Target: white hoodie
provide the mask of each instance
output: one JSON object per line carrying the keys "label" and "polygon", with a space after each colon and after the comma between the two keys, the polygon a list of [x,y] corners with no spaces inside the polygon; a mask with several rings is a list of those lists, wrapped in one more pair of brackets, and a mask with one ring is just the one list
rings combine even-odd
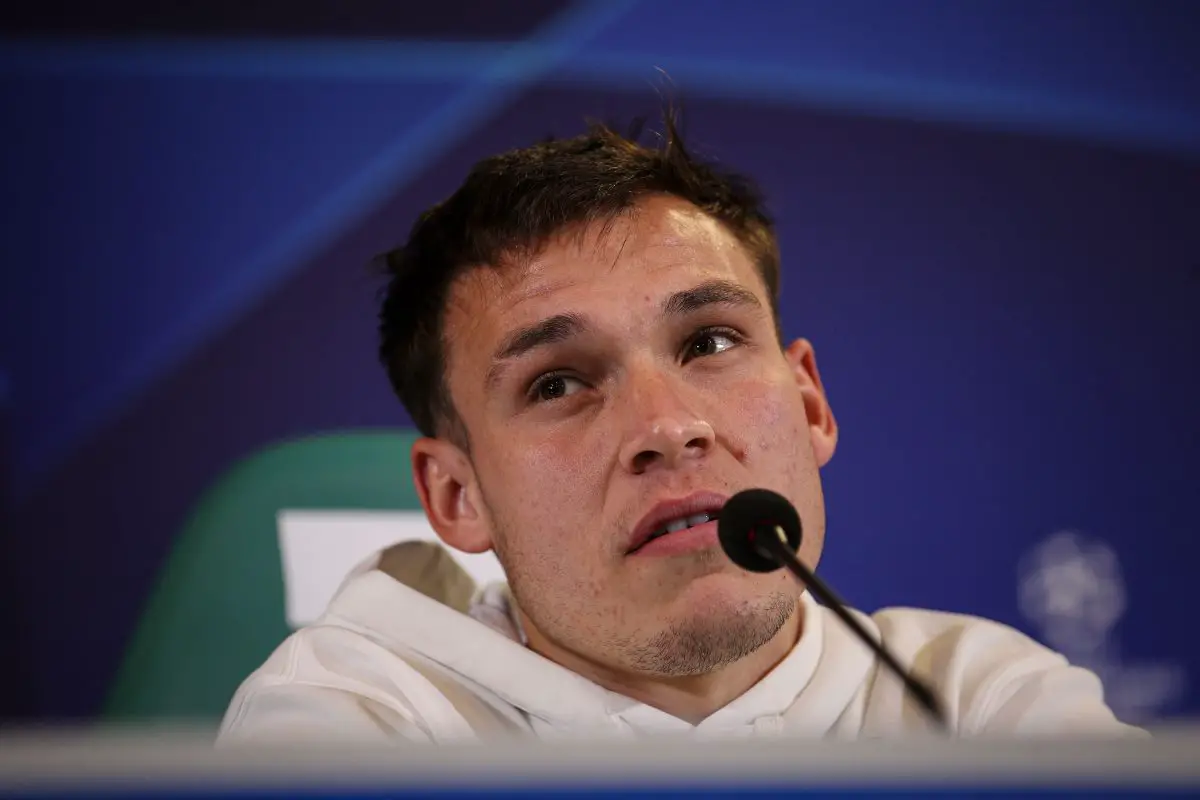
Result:
{"label": "white hoodie", "polygon": [[[502,584],[481,592],[469,617],[400,583],[368,563],[346,581],[321,619],[291,635],[238,689],[221,727],[220,743],[308,738],[448,742],[509,735],[543,738],[685,734],[701,737],[784,735],[854,739],[931,733],[935,728],[894,678],[833,614],[805,594],[804,634],[787,657],[743,695],[695,725],[599,686],[524,647]],[[869,616],[853,611],[871,633],[884,641],[904,664],[923,676],[942,701],[955,735],[1145,735],[1119,722],[1104,703],[1099,679],[1010,627],[975,617],[896,607]]]}

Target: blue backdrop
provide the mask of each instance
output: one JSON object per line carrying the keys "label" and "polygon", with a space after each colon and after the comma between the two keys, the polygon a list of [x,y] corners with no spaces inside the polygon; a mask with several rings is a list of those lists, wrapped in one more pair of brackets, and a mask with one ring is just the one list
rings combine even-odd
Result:
{"label": "blue backdrop", "polygon": [[374,359],[374,288],[364,268],[371,256],[401,240],[417,211],[452,191],[474,159],[551,134],[575,134],[585,117],[624,119],[657,113],[661,67],[682,91],[693,146],[761,179],[782,227],[784,332],[813,338],[844,439],[825,475],[830,523],[823,573],[858,606],[915,605],[986,615],[1020,627],[1101,671],[1119,711],[1135,719],[1200,713],[1200,660],[1187,567],[1197,561],[1200,379],[1200,6],[1190,2],[1028,1],[793,2],[755,9],[737,3],[541,2],[501,15],[477,3],[393,11],[371,2],[353,20],[311,0],[259,18],[231,3],[149,17],[128,1],[103,20],[80,4],[75,18],[9,11],[0,50],[4,267],[0,285],[0,406],[5,406],[3,592],[11,712],[48,718],[86,716],[96,709],[163,558],[196,495],[237,458],[279,438],[330,428],[407,423]]}

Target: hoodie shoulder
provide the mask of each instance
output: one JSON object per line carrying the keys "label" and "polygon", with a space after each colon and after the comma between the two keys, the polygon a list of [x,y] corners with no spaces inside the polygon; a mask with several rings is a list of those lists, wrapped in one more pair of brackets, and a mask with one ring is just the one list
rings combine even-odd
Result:
{"label": "hoodie shoulder", "polygon": [[881,610],[872,615],[882,638],[904,663],[929,682],[942,699],[959,735],[986,734],[1138,734],[1138,729],[1120,723],[1104,701],[1102,683],[1092,671],[1070,664],[1065,657],[1011,626],[976,616],[912,608],[898,607]]}
{"label": "hoodie shoulder", "polygon": [[431,722],[440,728],[453,727],[454,709],[418,670],[401,657],[361,633],[323,621],[293,633],[239,687],[221,724],[219,742],[290,739],[434,740]]}

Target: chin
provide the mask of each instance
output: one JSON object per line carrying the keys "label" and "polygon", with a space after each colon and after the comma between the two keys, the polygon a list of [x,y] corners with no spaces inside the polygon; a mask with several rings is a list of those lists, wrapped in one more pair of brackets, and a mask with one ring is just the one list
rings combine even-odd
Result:
{"label": "chin", "polygon": [[689,582],[678,595],[676,603],[682,603],[691,613],[733,613],[766,603],[783,593],[798,598],[801,590],[793,583],[781,582],[775,573],[765,575],[745,572],[731,565],[731,569],[718,571],[697,578]]}

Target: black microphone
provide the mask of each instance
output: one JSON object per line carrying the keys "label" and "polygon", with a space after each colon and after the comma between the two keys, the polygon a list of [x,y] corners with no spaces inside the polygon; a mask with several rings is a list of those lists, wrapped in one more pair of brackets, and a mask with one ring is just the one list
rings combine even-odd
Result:
{"label": "black microphone", "polygon": [[767,489],[749,489],[734,495],[721,510],[718,522],[718,533],[723,550],[734,563],[746,570],[765,573],[786,566],[798,580],[804,583],[823,604],[834,612],[904,684],[909,692],[943,729],[948,729],[946,717],[934,693],[904,669],[892,653],[880,642],[875,640],[855,617],[849,613],[845,603],[821,580],[794,555],[802,540],[802,525],[797,511],[787,499]]}

